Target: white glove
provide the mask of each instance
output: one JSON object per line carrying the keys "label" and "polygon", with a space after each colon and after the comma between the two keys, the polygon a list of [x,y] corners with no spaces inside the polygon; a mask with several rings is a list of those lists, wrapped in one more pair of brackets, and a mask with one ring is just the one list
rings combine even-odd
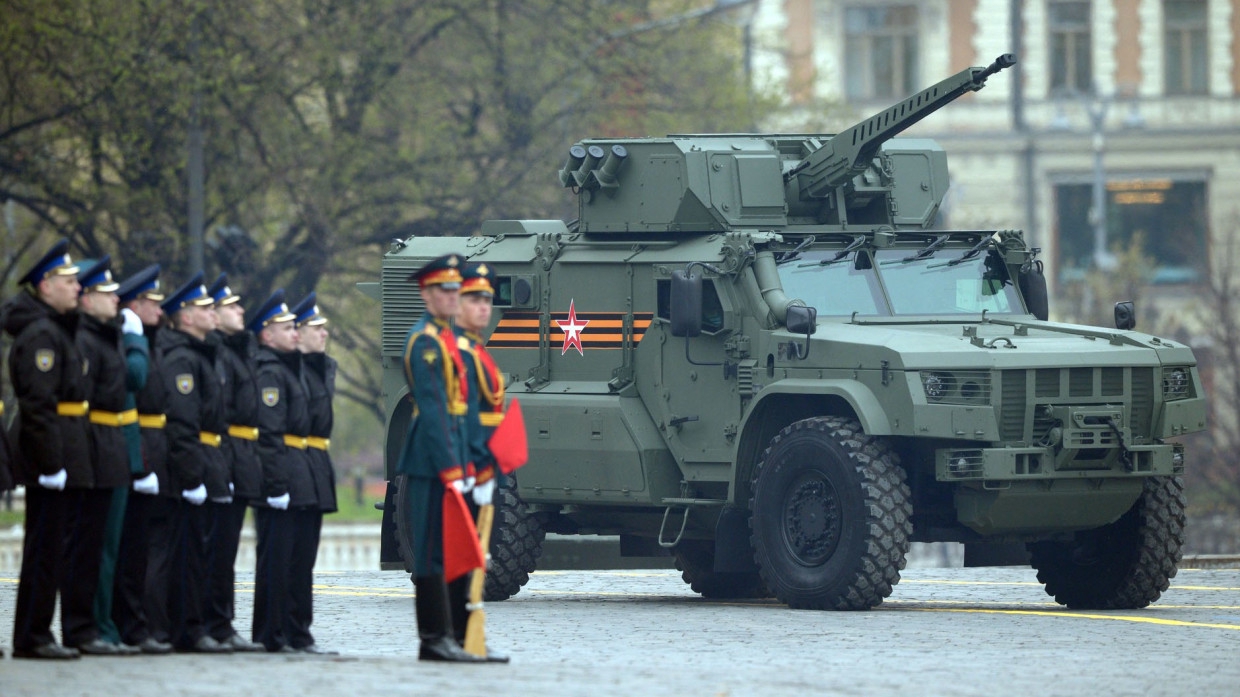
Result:
{"label": "white glove", "polygon": [[235,489],[234,485],[231,481],[228,485],[229,489],[229,493],[231,497],[235,495]]}
{"label": "white glove", "polygon": [[232,503],[233,499],[231,496],[224,496],[222,497],[212,497],[211,500],[214,503],[224,504],[228,504]]}
{"label": "white glove", "polygon": [[277,497],[267,497],[266,501],[269,507],[278,510],[285,510],[289,507],[290,498],[289,494],[287,493]]}
{"label": "white glove", "polygon": [[67,480],[67,471],[63,468],[53,475],[38,475],[38,484],[44,488],[59,491],[64,490]]}
{"label": "white glove", "polygon": [[194,506],[201,505],[205,502],[207,495],[205,485],[201,484],[196,488],[182,491],[182,498]]}
{"label": "white glove", "polygon": [[469,492],[474,487],[475,477],[464,477],[464,478],[453,480],[449,484],[459,492],[463,494]]}
{"label": "white glove", "polygon": [[472,493],[474,503],[479,506],[484,506],[491,505],[492,503],[496,480],[493,478],[485,482],[477,485],[473,488]]}
{"label": "white glove", "polygon": [[157,495],[159,492],[159,482],[156,473],[151,473],[133,482],[133,487],[136,492],[149,495]]}
{"label": "white glove", "polygon": [[139,335],[144,335],[144,330],[143,325],[137,314],[132,310],[128,308],[123,308],[121,314],[123,319],[122,328],[122,332],[126,334]]}

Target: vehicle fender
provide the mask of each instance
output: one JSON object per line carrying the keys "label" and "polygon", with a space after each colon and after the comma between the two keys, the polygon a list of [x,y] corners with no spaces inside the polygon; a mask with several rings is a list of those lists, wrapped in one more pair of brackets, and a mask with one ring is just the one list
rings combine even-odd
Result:
{"label": "vehicle fender", "polygon": [[[891,435],[892,431],[889,419],[881,404],[870,388],[860,382],[851,380],[795,379],[784,379],[764,387],[756,397],[741,426],[741,432],[745,434],[751,419],[764,412],[771,403],[790,396],[820,397],[824,405],[841,400],[846,403],[861,424],[866,434],[874,435]],[[808,413],[798,418],[807,418],[818,414]],[[839,413],[829,409],[819,413]]]}

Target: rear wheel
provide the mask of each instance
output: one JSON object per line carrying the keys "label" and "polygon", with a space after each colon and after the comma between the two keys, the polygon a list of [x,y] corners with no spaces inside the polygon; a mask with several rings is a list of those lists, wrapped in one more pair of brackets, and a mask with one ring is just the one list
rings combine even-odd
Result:
{"label": "rear wheel", "polygon": [[545,532],[538,518],[531,514],[517,492],[515,478],[501,475],[500,482],[495,493],[495,520],[491,534],[490,547],[491,560],[489,564],[484,587],[484,598],[488,601],[502,601],[516,594],[529,581],[529,574],[536,569],[538,559],[541,555]]}
{"label": "rear wheel", "polygon": [[878,606],[899,581],[912,533],[910,494],[896,455],[884,441],[866,435],[857,421],[839,417],[815,417],[790,424],[771,441],[754,473],[750,523],[755,559],[768,589],[792,608],[858,610]]}
{"label": "rear wheel", "polygon": [[765,586],[756,567],[752,572],[714,572],[714,541],[686,540],[678,544],[673,550],[677,570],[682,571],[682,579],[689,585],[691,589],[706,598],[717,599],[733,599],[769,597],[770,593]]}
{"label": "rear wheel", "polygon": [[1141,496],[1130,510],[1113,523],[1096,529],[1078,532],[1070,542],[1050,541],[1029,544],[1031,563],[1046,591],[1059,603],[1075,609],[1135,609],[1145,607],[1159,598],[1177,572],[1184,536],[1186,502],[1181,477],[1157,477],[1147,479]]}

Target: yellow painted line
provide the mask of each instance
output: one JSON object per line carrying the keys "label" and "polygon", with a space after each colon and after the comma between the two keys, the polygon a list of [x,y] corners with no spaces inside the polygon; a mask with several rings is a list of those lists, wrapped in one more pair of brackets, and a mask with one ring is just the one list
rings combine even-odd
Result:
{"label": "yellow painted line", "polygon": [[1007,582],[975,581],[963,581],[943,579],[906,579],[902,578],[898,585],[928,584],[941,585],[976,586],[1042,586],[1043,584],[1036,582]]}
{"label": "yellow painted line", "polygon": [[1026,610],[1010,610],[950,608],[908,608],[912,611],[925,612],[959,613],[997,614],[1054,617],[1059,618],[1073,618],[1116,621],[1151,624],[1165,626],[1223,629],[1227,630],[1240,631],[1240,625],[1212,623],[1203,623],[1124,615],[1104,615],[1069,612],[1053,612]]}

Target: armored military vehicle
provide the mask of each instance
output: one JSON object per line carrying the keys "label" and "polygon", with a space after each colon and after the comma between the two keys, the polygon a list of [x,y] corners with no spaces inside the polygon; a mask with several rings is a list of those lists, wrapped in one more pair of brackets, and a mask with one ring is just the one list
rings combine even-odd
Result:
{"label": "armored military vehicle", "polygon": [[[1130,305],[1117,306],[1117,329],[1050,323],[1038,253],[1017,230],[935,230],[937,212],[948,187],[947,156],[933,140],[892,137],[1015,62],[1008,54],[989,66],[966,69],[835,135],[727,134],[584,140],[570,147],[557,182],[578,197],[578,220],[493,220],[470,238],[413,237],[394,244],[372,293],[381,298],[389,473],[410,424],[410,407],[400,363],[407,332],[422,308],[408,273],[439,254],[454,252],[490,266],[499,283],[487,346],[507,376],[509,395],[522,401],[531,459],[504,488],[487,594],[492,600],[516,593],[534,569],[544,534],[619,535],[622,555],[672,554],[691,588],[707,597],[774,596],[793,608],[865,610],[891,594],[912,541],[957,541],[971,553],[1020,545],[1050,595],[1073,608],[1138,608],[1157,599],[1177,570],[1184,523],[1183,447],[1167,439],[1205,428],[1205,398],[1192,352],[1180,343],[1133,331]],[[400,513],[401,482],[393,477],[385,513],[384,564],[399,566],[407,535]]]}

